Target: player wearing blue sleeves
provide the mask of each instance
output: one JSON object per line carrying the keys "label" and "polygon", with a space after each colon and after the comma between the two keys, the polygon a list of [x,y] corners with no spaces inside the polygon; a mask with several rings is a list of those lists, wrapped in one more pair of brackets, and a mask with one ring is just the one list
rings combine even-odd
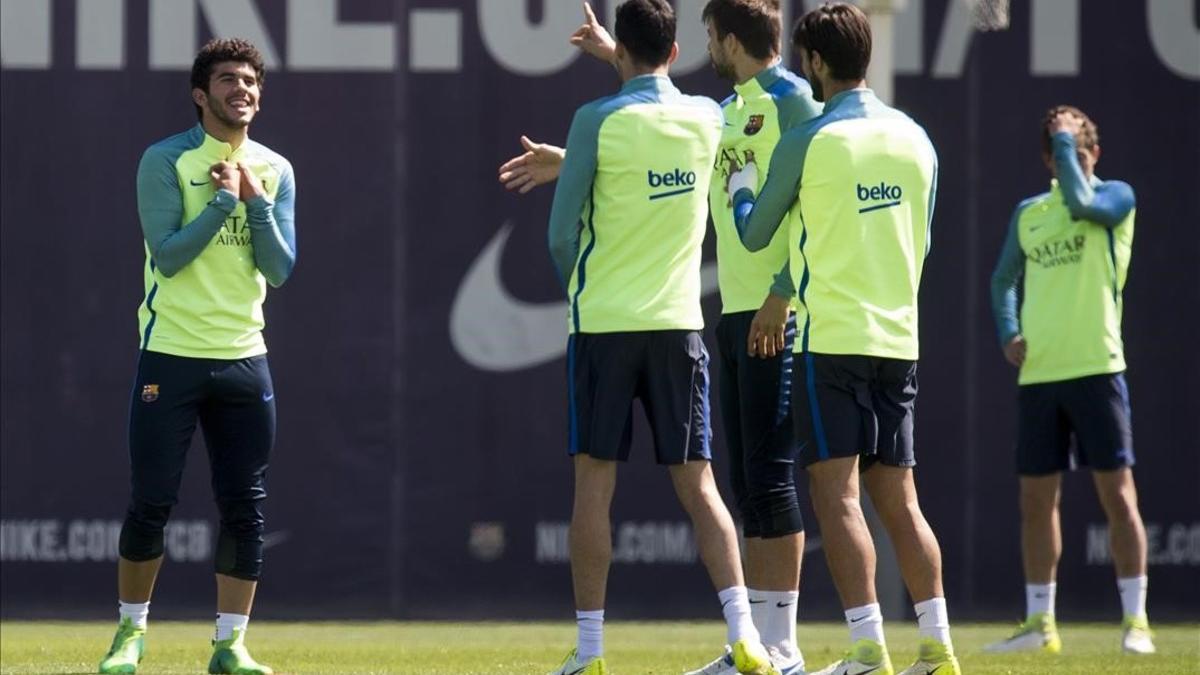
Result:
{"label": "player wearing blue sleeves", "polygon": [[150,146],[144,154],[137,172],[137,200],[145,247],[145,298],[139,310],[139,365],[131,403],[129,428],[132,494],[120,537],[118,573],[121,620],[111,648],[100,665],[100,673],[134,673],[142,657],[150,599],[164,554],[163,531],[177,498],[185,460],[197,423],[203,428],[212,474],[212,485],[221,520],[215,555],[218,615],[208,672],[259,675],[273,672],[250,657],[243,642],[261,569],[268,457],[275,438],[275,394],[267,362],[262,307],[268,285],[278,287],[287,280],[295,263],[294,182],[291,166],[283,157],[247,137],[248,127],[258,110],[265,71],[261,55],[249,42],[234,39],[210,41],[198,54],[192,68],[192,97],[201,121],[195,127]]}
{"label": "player wearing blue sleeves", "polygon": [[[1050,191],[1021,202],[1014,213],[991,283],[992,303],[1000,344],[1008,361],[1019,369],[1017,468],[1020,478],[1021,538],[1027,597],[1027,617],[1011,637],[988,646],[994,652],[1062,650],[1055,620],[1056,567],[1062,550],[1059,511],[1062,472],[1080,466],[1090,467],[1098,495],[1109,522],[1112,552],[1124,615],[1122,647],[1127,653],[1155,652],[1145,608],[1147,584],[1147,542],[1132,472],[1134,461],[1128,389],[1124,377],[1125,363],[1121,332],[1122,294],[1131,256],[1136,209],[1133,190],[1126,182],[1098,179],[1093,173],[1100,154],[1097,127],[1083,112],[1067,105],[1050,109],[1042,128],[1043,158],[1053,178]],[[1018,285],[1023,281],[1023,299],[1018,298]]]}

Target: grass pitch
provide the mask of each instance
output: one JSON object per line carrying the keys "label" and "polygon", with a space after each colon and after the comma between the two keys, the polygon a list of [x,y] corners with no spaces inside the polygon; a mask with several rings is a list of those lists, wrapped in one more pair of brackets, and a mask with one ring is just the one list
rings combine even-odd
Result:
{"label": "grass pitch", "polygon": [[[544,674],[555,668],[574,642],[573,623],[297,623],[264,621],[252,622],[247,640],[255,657],[275,668],[277,673],[324,673],[457,675]],[[1146,657],[1123,656],[1119,650],[1119,626],[1114,624],[1060,624],[1065,653],[1056,657],[1036,655],[984,655],[982,645],[1009,634],[1012,624],[958,624],[953,627],[956,649],[966,674],[1165,674],[1200,674],[1200,624],[1163,624],[1155,627],[1159,654]],[[725,637],[721,623],[630,623],[615,621],[606,627],[606,656],[611,670],[618,674],[676,674],[699,666],[717,656]],[[0,622],[0,673],[93,673],[116,628],[112,622]],[[210,653],[211,623],[152,621],[140,674],[203,673]],[[809,668],[816,670],[836,659],[847,644],[846,628],[842,624],[801,623],[799,637]],[[917,636],[915,627],[897,622],[885,624],[897,673],[913,661]]]}

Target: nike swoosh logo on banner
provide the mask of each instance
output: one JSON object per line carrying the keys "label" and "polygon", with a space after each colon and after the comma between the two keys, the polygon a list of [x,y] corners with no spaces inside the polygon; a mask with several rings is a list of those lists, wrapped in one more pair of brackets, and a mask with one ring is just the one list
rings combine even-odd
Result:
{"label": "nike swoosh logo on banner", "polygon": [[[476,369],[495,372],[508,372],[530,368],[559,359],[566,353],[568,302],[529,303],[512,296],[504,287],[500,272],[503,251],[514,224],[507,220],[473,262],[459,286],[450,313],[450,341],[461,358]],[[717,291],[716,263],[705,263],[701,269],[701,293],[706,295]]]}
{"label": "nike swoosh logo on banner", "polygon": [[290,531],[283,530],[281,531],[271,532],[263,535],[263,542],[262,546],[264,550],[281,544],[290,539]]}

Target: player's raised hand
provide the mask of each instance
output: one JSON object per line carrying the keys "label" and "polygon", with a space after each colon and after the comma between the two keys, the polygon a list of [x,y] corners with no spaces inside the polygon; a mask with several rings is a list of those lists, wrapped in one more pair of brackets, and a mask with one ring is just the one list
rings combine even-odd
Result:
{"label": "player's raised hand", "polygon": [[249,168],[239,161],[236,166],[240,173],[240,198],[247,201],[255,197],[265,196],[265,191],[260,180]]}
{"label": "player's raised hand", "polygon": [[1082,120],[1073,113],[1066,111],[1060,111],[1055,117],[1050,126],[1050,133],[1054,134],[1065,131],[1077,136],[1082,126]]}
{"label": "player's raised hand", "polygon": [[219,190],[223,189],[233,194],[235,198],[240,198],[241,177],[239,169],[234,163],[223,161],[210,166],[210,177],[214,185],[215,189]]}
{"label": "player's raised hand", "polygon": [[1021,367],[1026,357],[1027,347],[1026,342],[1022,335],[1017,334],[1004,346],[1003,350],[1006,360],[1011,364],[1019,368]]}
{"label": "player's raised hand", "polygon": [[756,313],[750,326],[748,338],[748,354],[753,357],[770,358],[784,351],[786,344],[786,326],[790,311],[790,300],[770,294]]}
{"label": "player's raised hand", "polygon": [[615,41],[609,33],[598,20],[588,2],[583,2],[584,22],[570,37],[570,42],[585,52],[607,63],[613,63],[615,59]]}
{"label": "player's raised hand", "polygon": [[521,194],[525,194],[537,186],[557,180],[566,150],[553,145],[535,142],[525,136],[521,136],[520,141],[526,152],[510,159],[499,167],[499,181],[509,190],[516,190]]}

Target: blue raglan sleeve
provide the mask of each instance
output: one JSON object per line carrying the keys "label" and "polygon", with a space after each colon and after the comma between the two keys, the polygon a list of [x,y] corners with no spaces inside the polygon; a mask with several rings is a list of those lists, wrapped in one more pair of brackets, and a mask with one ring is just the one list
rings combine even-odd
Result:
{"label": "blue raglan sleeve", "polygon": [[246,202],[247,220],[250,228],[256,266],[272,287],[279,287],[288,279],[296,261],[295,221],[294,217],[295,197],[294,175],[291,166],[285,162],[280,173],[279,183],[273,202],[264,196],[252,198]]}
{"label": "blue raglan sleeve", "polygon": [[1002,347],[1020,332],[1018,309],[1018,285],[1024,273],[1025,257],[1019,244],[1018,233],[1019,216],[1024,205],[1022,204],[1013,213],[1002,249],[991,277],[991,304],[999,342]]}
{"label": "blue raglan sleeve", "polygon": [[1111,228],[1120,224],[1135,207],[1135,196],[1132,187],[1121,181],[1105,181],[1095,188],[1084,174],[1078,160],[1074,136],[1070,132],[1062,131],[1052,137],[1053,157],[1060,188],[1072,218],[1086,220]]}
{"label": "blue raglan sleeve", "polygon": [[165,277],[172,277],[198,256],[218,232],[227,217],[237,205],[237,197],[225,190],[218,190],[205,209],[185,227],[182,222],[183,206],[180,188],[172,159],[166,151],[157,147],[150,147],[143,155],[137,173],[137,199],[140,224],[153,264]]}
{"label": "blue raglan sleeve", "polygon": [[782,95],[772,96],[777,108],[779,126],[782,133],[798,126],[818,116],[822,113],[823,106],[812,97],[811,90],[806,82],[790,83]]}
{"label": "blue raglan sleeve", "polygon": [[778,297],[791,299],[796,296],[796,290],[794,285],[790,268],[790,259],[788,259],[779,273],[775,275],[770,291],[771,294]]}
{"label": "blue raglan sleeve", "polygon": [[548,241],[552,260],[564,290],[568,287],[578,255],[581,229],[581,219],[589,202],[597,165],[597,148],[600,117],[591,106],[584,106],[575,115],[568,134],[564,159],[556,186],[548,228]]}
{"label": "blue raglan sleeve", "polygon": [[812,136],[803,129],[793,129],[782,136],[772,156],[766,181],[757,197],[747,188],[740,189],[733,197],[734,216],[736,228],[743,243],[749,251],[759,251],[768,246],[787,213],[797,199],[806,152]]}

